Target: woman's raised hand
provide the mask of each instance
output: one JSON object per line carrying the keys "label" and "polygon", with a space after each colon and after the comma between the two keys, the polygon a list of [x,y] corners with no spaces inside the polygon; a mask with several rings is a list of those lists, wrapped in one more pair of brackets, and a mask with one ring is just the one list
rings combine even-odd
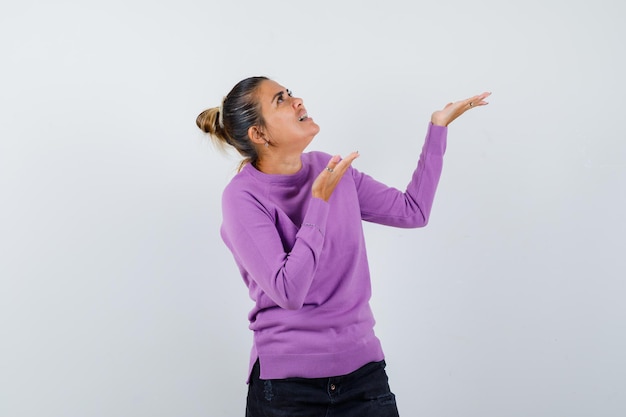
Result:
{"label": "woman's raised hand", "polygon": [[492,94],[489,92],[485,92],[474,96],[464,100],[457,101],[453,103],[449,103],[441,110],[436,111],[432,114],[431,121],[434,125],[447,126],[453,121],[468,110],[489,104],[484,100]]}
{"label": "woman's raised hand", "polygon": [[343,159],[338,155],[333,156],[323,171],[317,177],[312,186],[312,193],[313,197],[319,198],[327,202],[341,179],[352,163],[360,154],[357,152],[353,152]]}

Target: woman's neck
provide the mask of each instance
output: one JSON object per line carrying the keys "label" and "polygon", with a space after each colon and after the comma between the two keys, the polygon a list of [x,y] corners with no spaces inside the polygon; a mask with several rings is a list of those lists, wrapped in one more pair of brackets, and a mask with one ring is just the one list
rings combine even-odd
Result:
{"label": "woman's neck", "polygon": [[266,174],[285,175],[291,175],[297,173],[302,167],[301,154],[287,157],[284,156],[280,157],[273,157],[269,155],[266,155],[258,160],[255,165],[258,170]]}

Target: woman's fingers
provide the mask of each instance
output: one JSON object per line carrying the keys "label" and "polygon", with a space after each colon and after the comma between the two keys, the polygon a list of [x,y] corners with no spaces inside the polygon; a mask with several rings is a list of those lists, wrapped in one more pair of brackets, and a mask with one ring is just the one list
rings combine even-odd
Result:
{"label": "woman's fingers", "polygon": [[472,107],[483,106],[489,103],[485,101],[485,99],[492,94],[489,92],[484,92],[484,93],[477,95],[474,96],[463,101],[466,103],[464,104],[472,108]]}
{"label": "woman's fingers", "polygon": [[466,111],[476,107],[487,105],[488,103],[485,99],[492,94],[489,92],[484,92],[484,93],[473,96],[469,98],[452,103],[449,103],[441,110],[436,111],[432,114],[431,121],[434,125],[447,126]]}
{"label": "woman's fingers", "polygon": [[327,164],[325,168],[318,176],[314,182],[312,188],[313,196],[320,198],[326,201],[330,198],[340,180],[355,159],[359,156],[359,152],[353,152],[343,159],[338,155],[333,156]]}
{"label": "woman's fingers", "polygon": [[337,166],[341,160],[341,157],[338,155],[334,155],[328,163],[326,167],[325,171],[329,173],[333,173],[337,167]]}
{"label": "woman's fingers", "polygon": [[345,172],[355,159],[359,156],[359,152],[353,152],[347,156],[343,159],[340,159],[340,160],[336,165],[335,169],[340,171]]}
{"label": "woman's fingers", "polygon": [[329,173],[336,173],[342,175],[348,168],[351,164],[359,155],[358,151],[350,154],[343,159],[338,155],[333,156],[327,165],[325,171]]}

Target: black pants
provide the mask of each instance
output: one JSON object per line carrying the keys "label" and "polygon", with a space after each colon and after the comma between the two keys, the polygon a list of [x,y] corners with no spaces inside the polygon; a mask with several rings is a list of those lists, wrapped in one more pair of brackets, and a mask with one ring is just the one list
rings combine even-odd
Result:
{"label": "black pants", "polygon": [[399,417],[394,394],[390,391],[384,361],[370,363],[347,375],[327,378],[292,378],[272,380],[262,380],[258,377],[260,373],[259,360],[253,367],[248,390],[246,417]]}

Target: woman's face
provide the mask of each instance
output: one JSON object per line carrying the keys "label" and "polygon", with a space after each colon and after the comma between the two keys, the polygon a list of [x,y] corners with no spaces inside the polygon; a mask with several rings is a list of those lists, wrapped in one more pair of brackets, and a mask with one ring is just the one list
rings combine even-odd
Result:
{"label": "woman's face", "polygon": [[287,151],[295,151],[302,152],[319,131],[319,127],[309,116],[301,98],[292,97],[291,92],[273,80],[266,80],[261,83],[258,92],[258,96],[265,125],[266,140],[275,148]]}

